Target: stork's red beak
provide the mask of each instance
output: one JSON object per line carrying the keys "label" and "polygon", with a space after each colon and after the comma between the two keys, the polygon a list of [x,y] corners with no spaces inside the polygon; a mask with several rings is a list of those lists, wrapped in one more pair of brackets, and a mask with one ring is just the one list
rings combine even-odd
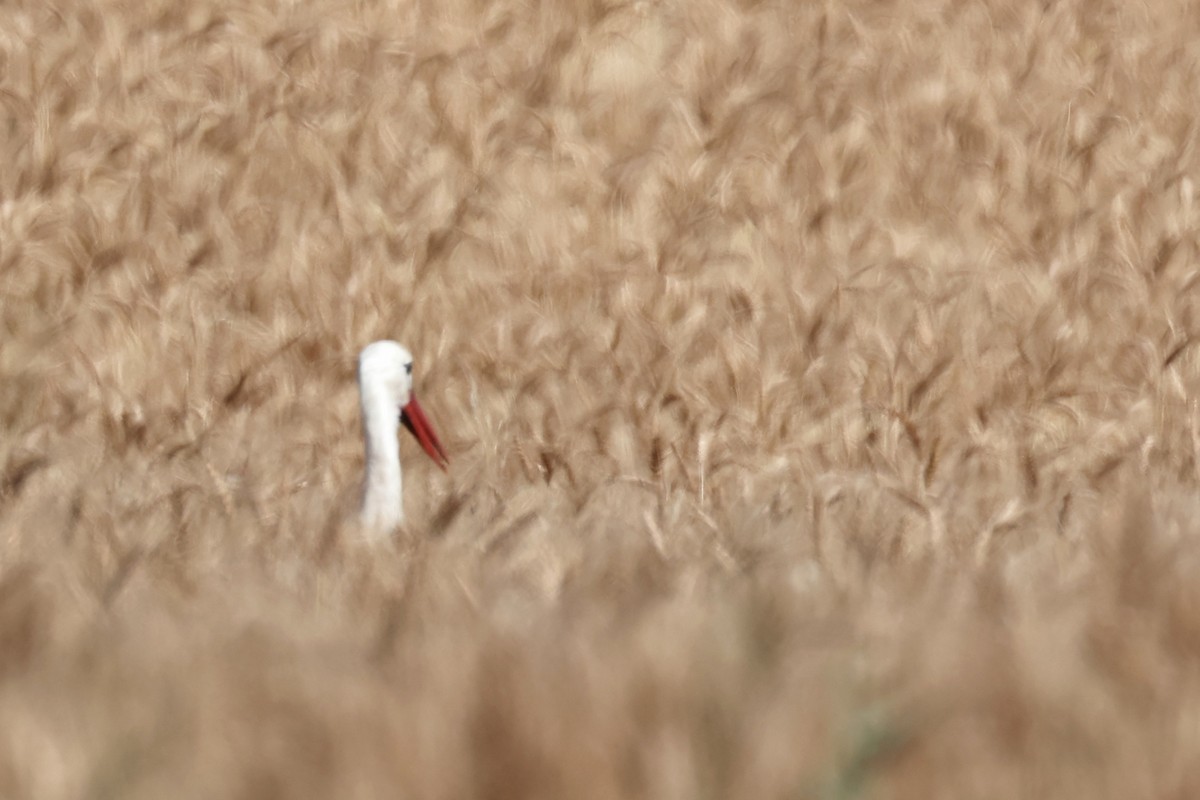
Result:
{"label": "stork's red beak", "polygon": [[400,421],[418,440],[424,450],[429,456],[442,470],[446,471],[449,460],[436,435],[417,401],[416,396],[412,395],[408,404],[401,409]]}

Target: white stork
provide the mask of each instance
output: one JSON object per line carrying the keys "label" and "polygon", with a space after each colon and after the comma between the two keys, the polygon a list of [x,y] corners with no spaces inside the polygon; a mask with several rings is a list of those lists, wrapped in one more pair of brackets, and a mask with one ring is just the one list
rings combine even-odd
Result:
{"label": "white stork", "polygon": [[365,470],[361,514],[363,526],[374,535],[386,535],[403,521],[401,464],[399,456],[398,427],[401,422],[414,434],[424,450],[444,472],[448,458],[412,391],[413,356],[397,342],[384,340],[371,343],[361,351],[358,362],[358,373],[365,448]]}

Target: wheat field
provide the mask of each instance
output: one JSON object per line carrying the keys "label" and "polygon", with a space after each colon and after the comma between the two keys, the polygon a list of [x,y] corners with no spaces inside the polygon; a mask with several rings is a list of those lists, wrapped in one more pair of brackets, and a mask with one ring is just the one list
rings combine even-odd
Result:
{"label": "wheat field", "polygon": [[[1196,195],[1200,9],[1189,0],[1137,4],[1105,0],[633,0],[6,0],[0,3],[0,798],[655,798],[1190,798],[1200,796],[1200,210]],[[444,475],[404,436],[406,524],[384,545],[366,543],[355,521],[363,462],[355,368],[358,350],[385,337],[414,351],[416,389],[453,461]]]}

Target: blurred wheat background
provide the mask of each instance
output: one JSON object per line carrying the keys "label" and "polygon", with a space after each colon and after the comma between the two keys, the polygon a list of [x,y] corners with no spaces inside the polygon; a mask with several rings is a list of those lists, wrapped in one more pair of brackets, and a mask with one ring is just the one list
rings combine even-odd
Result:
{"label": "blurred wheat background", "polygon": [[[1196,197],[1200,11],[1191,0],[972,0],[801,2],[542,0],[6,0],[0,3],[0,797],[7,798],[1185,798],[1200,796],[1200,307]],[[359,348],[392,337],[415,352],[417,390],[453,460],[444,476],[404,437],[408,523],[387,547],[366,546],[353,525],[363,459],[353,365]]]}

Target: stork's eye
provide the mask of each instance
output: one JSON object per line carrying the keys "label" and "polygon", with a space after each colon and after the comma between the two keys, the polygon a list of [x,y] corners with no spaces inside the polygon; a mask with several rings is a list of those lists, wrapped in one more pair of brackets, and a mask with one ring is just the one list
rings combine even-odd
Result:
{"label": "stork's eye", "polygon": [[411,376],[412,372],[412,362],[405,364],[405,368],[407,375]]}

